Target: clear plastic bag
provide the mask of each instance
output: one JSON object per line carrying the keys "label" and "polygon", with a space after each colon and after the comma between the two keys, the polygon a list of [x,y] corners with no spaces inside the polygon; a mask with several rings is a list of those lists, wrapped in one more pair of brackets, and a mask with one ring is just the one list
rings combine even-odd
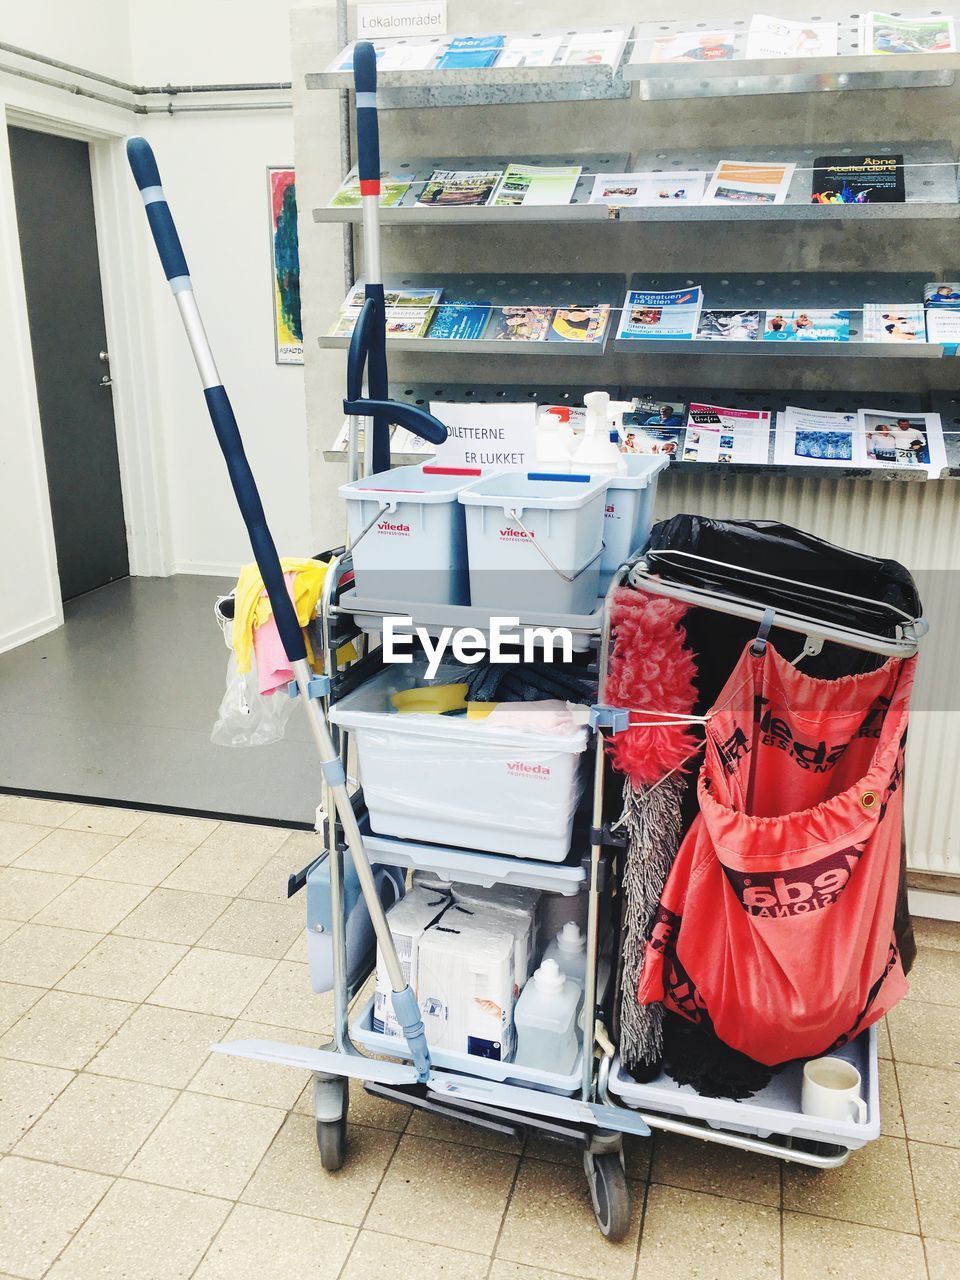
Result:
{"label": "clear plastic bag", "polygon": [[254,660],[249,672],[242,676],[237,670],[236,658],[232,650],[228,658],[225,693],[220,705],[218,717],[211,734],[211,741],[216,744],[231,747],[243,747],[268,745],[283,739],[287,721],[295,708],[295,700],[282,691],[269,695],[261,695],[258,690],[258,679]]}

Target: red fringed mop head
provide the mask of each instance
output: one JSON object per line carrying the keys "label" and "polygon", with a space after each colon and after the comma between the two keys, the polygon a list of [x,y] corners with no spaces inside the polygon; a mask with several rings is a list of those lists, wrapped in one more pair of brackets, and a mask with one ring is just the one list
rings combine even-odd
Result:
{"label": "red fringed mop head", "polygon": [[[651,720],[668,719],[670,714],[692,714],[696,699],[694,654],[684,645],[685,635],[680,623],[688,607],[680,602],[621,587],[615,592],[611,617],[613,641],[603,699],[609,706],[666,713]],[[609,739],[609,750],[614,768],[627,775],[635,789],[651,785],[673,771],[686,772],[700,738],[693,729],[682,725],[647,727],[637,723]]]}

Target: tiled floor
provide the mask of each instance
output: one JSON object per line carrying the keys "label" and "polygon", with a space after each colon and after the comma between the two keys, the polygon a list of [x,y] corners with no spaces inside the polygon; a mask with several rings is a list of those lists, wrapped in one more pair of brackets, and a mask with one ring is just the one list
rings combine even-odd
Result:
{"label": "tiled floor", "polygon": [[597,1233],[575,1152],[531,1137],[524,1146],[352,1093],[349,1161],[338,1176],[320,1170],[306,1074],[209,1054],[212,1040],[252,1036],[316,1043],[329,1028],[330,1000],[310,995],[302,933],[302,899],[284,900],[285,872],[306,862],[310,838],[295,832],[0,796],[0,1280],[290,1280],[389,1280],[408,1275],[428,1280],[549,1280],[554,1277],[726,1280],[953,1280],[960,1267],[960,927],[919,921],[921,949],[910,996],[892,1013],[881,1040],[884,1136],[836,1171],[820,1173],[665,1135],[627,1147],[635,1215],[626,1242],[609,1246]]}

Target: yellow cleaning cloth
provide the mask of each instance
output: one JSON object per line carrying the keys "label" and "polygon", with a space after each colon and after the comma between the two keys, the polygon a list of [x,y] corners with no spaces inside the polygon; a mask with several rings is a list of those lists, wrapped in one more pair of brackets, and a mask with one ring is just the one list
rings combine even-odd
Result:
{"label": "yellow cleaning cloth", "polygon": [[463,683],[440,686],[426,686],[400,691],[392,695],[390,701],[399,714],[430,714],[441,715],[449,711],[460,710],[466,706],[467,685]]}
{"label": "yellow cleaning cloth", "polygon": [[[261,576],[256,564],[249,564],[242,567],[236,586],[233,629],[233,643],[238,673],[243,674],[250,670],[254,629],[263,625],[272,615],[271,605],[265,593]],[[294,574],[293,601],[299,625],[304,628],[315,616],[319,598],[328,568],[328,563],[310,559],[286,557],[279,561],[284,574]],[[357,656],[350,644],[339,651],[338,656],[346,659]],[[316,665],[309,638],[304,635],[310,665],[316,670]]]}

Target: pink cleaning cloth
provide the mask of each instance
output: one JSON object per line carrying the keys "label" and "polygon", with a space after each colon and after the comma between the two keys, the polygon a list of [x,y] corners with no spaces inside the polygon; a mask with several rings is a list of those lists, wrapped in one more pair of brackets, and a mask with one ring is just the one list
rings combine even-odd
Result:
{"label": "pink cleaning cloth", "polygon": [[557,699],[507,702],[499,703],[481,723],[491,728],[506,729],[523,732],[553,733],[558,735],[574,733],[578,726],[566,702]]}
{"label": "pink cleaning cloth", "polygon": [[[274,618],[272,614],[267,622],[253,630],[253,646],[257,670],[259,694],[268,695],[286,688],[293,677],[293,672],[285,653]],[[293,601],[293,590],[296,574],[291,572],[284,575],[284,579],[288,593]]]}

